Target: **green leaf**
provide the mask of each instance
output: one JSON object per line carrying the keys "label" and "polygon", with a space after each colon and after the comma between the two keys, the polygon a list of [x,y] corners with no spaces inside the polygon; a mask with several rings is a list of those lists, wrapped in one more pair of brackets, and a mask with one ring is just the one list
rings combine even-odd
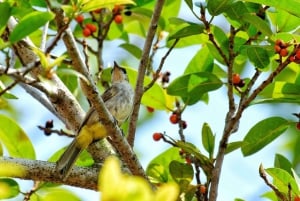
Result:
{"label": "green leaf", "polygon": [[211,160],[200,152],[200,151],[196,146],[191,143],[187,142],[178,141],[175,143],[177,147],[180,147],[183,151],[192,155],[198,159],[200,167],[202,168],[207,177],[209,177],[211,176],[211,172],[213,168],[213,164]]}
{"label": "green leaf", "polygon": [[274,167],[279,168],[280,168],[286,171],[290,174],[292,175],[292,170],[291,172],[292,166],[292,165],[289,160],[282,155],[280,154],[276,154],[275,156],[274,163]]}
{"label": "green leaf", "polygon": [[186,104],[192,105],[199,101],[205,93],[215,90],[221,87],[222,83],[217,76],[211,73],[207,72],[199,72],[197,73],[193,73],[184,75],[177,78],[172,82],[170,84],[167,89],[167,93],[171,95],[178,96],[182,97]]}
{"label": "green leaf", "polygon": [[204,123],[202,127],[202,143],[205,149],[209,154],[209,158],[211,159],[213,158],[215,142],[215,135],[213,135],[212,131],[209,125],[207,124],[209,123]]}
{"label": "green leaf", "polygon": [[247,50],[247,54],[249,58],[249,59],[254,65],[256,67],[260,69],[264,69],[264,68],[268,67],[268,66],[270,62],[269,56],[267,51],[263,48],[256,46],[248,46],[246,50]]}
{"label": "green leaf", "polygon": [[227,154],[235,150],[240,148],[242,145],[242,141],[235,141],[237,142],[232,142],[227,145],[226,152],[225,153]]}
{"label": "green leaf", "polygon": [[267,6],[274,7],[278,9],[281,9],[286,11],[298,17],[300,17],[299,9],[300,7],[300,3],[299,1],[291,0],[280,1],[276,0],[246,0],[244,1],[250,2],[267,5]]}
{"label": "green leaf", "polygon": [[177,180],[177,183],[181,183],[183,180],[189,183],[193,180],[194,173],[193,168],[190,164],[182,163],[174,160],[173,162],[172,160],[169,166],[169,170],[171,175],[176,182]]}
{"label": "green leaf", "polygon": [[247,13],[242,16],[242,20],[243,20],[249,23],[259,30],[260,31],[267,36],[269,36],[269,37],[273,34],[269,24],[267,24],[267,22],[263,20],[259,17],[255,15],[248,13]]}
{"label": "green leaf", "polygon": [[294,178],[289,173],[282,169],[278,168],[270,168],[266,169],[266,171],[273,179],[273,184],[277,187],[280,192],[287,194],[288,190],[288,186],[290,183],[292,193],[296,195],[299,195],[300,192],[296,182]]}
{"label": "green leaf", "polygon": [[7,22],[11,14],[11,8],[9,3],[7,2],[1,2],[0,5],[0,11],[1,15],[0,22],[0,33],[2,36],[2,33],[4,30],[7,24]]}
{"label": "green leaf", "polygon": [[206,47],[208,46],[205,46],[201,48],[190,61],[184,72],[184,74],[187,74],[201,72],[212,72],[214,64],[213,59],[213,57],[209,51],[210,50]]}
{"label": "green leaf", "polygon": [[193,0],[184,0],[186,4],[187,4],[191,11],[193,11]]}
{"label": "green leaf", "polygon": [[84,12],[88,12],[93,11],[100,8],[109,7],[113,7],[115,5],[132,4],[133,4],[134,6],[135,2],[131,0],[107,0],[103,1],[95,0],[84,0],[86,1],[81,1],[84,2],[80,5],[81,7],[81,11]]}
{"label": "green leaf", "polygon": [[286,119],[279,117],[270,117],[259,122],[251,128],[244,138],[243,143],[241,149],[244,156],[248,156],[260,150],[279,136],[289,127],[289,123]]}
{"label": "green leaf", "polygon": [[293,177],[294,177],[296,183],[299,190],[300,190],[300,179],[298,175],[295,171],[294,169],[291,169]]}
{"label": "green leaf", "polygon": [[179,153],[179,149],[175,147],[173,147],[168,149],[150,161],[150,162],[146,169],[146,173],[154,183],[163,183],[171,181],[174,181],[172,175],[171,177],[169,166],[172,161],[176,161],[183,162],[183,160],[180,155]]}
{"label": "green leaf", "polygon": [[212,16],[215,16],[220,14],[226,10],[228,6],[229,7],[232,3],[232,0],[211,0],[207,1],[207,8],[209,12]]}
{"label": "green leaf", "polygon": [[0,178],[0,199],[7,199],[15,197],[20,193],[20,189],[18,184],[15,180],[8,178]]}
{"label": "green leaf", "polygon": [[3,115],[0,115],[0,140],[7,150],[12,157],[22,158],[35,159],[35,153],[34,148],[30,140],[26,134],[18,124],[13,120]]}
{"label": "green leaf", "polygon": [[54,18],[54,14],[50,12],[44,12],[34,11],[36,12],[32,12],[21,19],[12,32],[10,36],[10,41],[13,43],[18,41],[27,36]]}
{"label": "green leaf", "polygon": [[[43,188],[43,195],[41,196],[43,201],[50,201],[57,200],[59,198],[61,200],[76,201],[80,201],[81,199],[72,192],[70,190],[59,188]],[[40,192],[39,190],[38,192]]]}
{"label": "green leaf", "polygon": [[178,30],[174,33],[170,34],[170,36],[169,36],[168,40],[178,39],[190,36],[199,34],[203,33],[204,27],[203,25],[195,24],[189,24],[191,25],[182,28]]}
{"label": "green leaf", "polygon": [[130,53],[135,57],[138,59],[140,59],[142,54],[142,50],[138,47],[132,44],[128,43],[124,43],[119,46],[120,47],[124,49]]}

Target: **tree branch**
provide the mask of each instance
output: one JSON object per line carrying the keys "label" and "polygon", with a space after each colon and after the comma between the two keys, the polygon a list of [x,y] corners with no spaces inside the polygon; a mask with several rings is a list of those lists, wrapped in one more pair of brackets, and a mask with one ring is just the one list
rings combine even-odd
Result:
{"label": "tree branch", "polygon": [[158,23],[160,16],[165,0],[161,0],[157,1],[154,9],[152,17],[147,34],[145,42],[143,49],[142,56],[140,62],[138,71],[138,75],[136,84],[134,100],[134,105],[132,114],[130,119],[127,139],[131,147],[135,146],[134,145],[135,135],[137,123],[138,118],[139,110],[141,103],[142,95],[143,97],[144,88],[143,84],[147,66],[148,66],[149,56],[152,45],[153,40],[157,29]]}

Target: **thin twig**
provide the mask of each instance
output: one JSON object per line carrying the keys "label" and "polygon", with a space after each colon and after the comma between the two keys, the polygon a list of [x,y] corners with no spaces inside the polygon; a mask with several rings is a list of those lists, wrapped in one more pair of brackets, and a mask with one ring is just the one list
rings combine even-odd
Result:
{"label": "thin twig", "polygon": [[146,86],[144,88],[144,93],[152,87],[159,77],[160,76],[158,76],[161,71],[163,66],[165,62],[165,61],[173,49],[176,45],[178,43],[179,39],[176,39],[166,53],[161,59],[159,66],[155,73],[156,76],[154,76],[150,83]]}
{"label": "thin twig", "polygon": [[139,111],[141,100],[144,90],[144,86],[143,86],[146,69],[148,62],[150,52],[152,45],[153,39],[157,29],[159,17],[160,17],[161,13],[165,0],[159,0],[161,1],[157,1],[154,9],[152,17],[147,34],[139,66],[138,74],[135,91],[134,102],[133,112],[131,116],[129,126],[127,139],[131,147],[135,146],[134,145],[135,135]]}

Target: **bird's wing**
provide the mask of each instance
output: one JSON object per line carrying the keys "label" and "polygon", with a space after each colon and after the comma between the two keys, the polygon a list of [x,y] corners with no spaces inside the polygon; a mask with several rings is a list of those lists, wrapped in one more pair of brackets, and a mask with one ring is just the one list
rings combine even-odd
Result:
{"label": "bird's wing", "polygon": [[104,102],[108,101],[110,99],[116,95],[118,91],[117,87],[116,87],[113,85],[105,91],[102,95],[103,96],[101,96]]}

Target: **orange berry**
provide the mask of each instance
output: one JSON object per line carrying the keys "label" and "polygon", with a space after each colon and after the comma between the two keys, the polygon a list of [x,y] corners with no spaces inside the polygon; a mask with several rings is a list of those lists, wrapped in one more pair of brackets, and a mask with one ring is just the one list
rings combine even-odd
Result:
{"label": "orange berry", "polygon": [[281,48],[279,45],[275,45],[274,48],[275,52],[278,53],[280,52]]}
{"label": "orange berry", "polygon": [[281,46],[283,44],[281,43],[285,43],[280,39],[277,39],[275,42],[276,45]]}
{"label": "orange berry", "polygon": [[160,133],[157,132],[152,135],[154,136],[152,136],[154,141],[158,141],[164,136],[162,135],[164,134]]}
{"label": "orange berry", "polygon": [[284,49],[281,49],[279,55],[280,53],[280,56],[284,57],[288,55],[288,50],[286,48],[282,48]]}
{"label": "orange berry", "polygon": [[293,55],[289,57],[290,62],[295,62],[296,59],[295,56],[293,56]]}
{"label": "orange berry", "polygon": [[175,113],[173,113],[170,117],[169,119],[172,124],[177,124],[179,121],[178,115]]}
{"label": "orange berry", "polygon": [[93,12],[97,14],[101,13],[102,8],[100,8],[93,11]]}
{"label": "orange berry", "polygon": [[300,122],[297,122],[296,125],[296,127],[299,131],[300,129]]}
{"label": "orange berry", "polygon": [[204,185],[200,185],[199,189],[201,194],[205,194],[207,189],[206,190],[206,186]]}
{"label": "orange berry", "polygon": [[122,15],[119,14],[115,16],[114,19],[115,23],[117,24],[121,24],[123,20],[123,19]]}
{"label": "orange berry", "polygon": [[238,85],[240,83],[241,79],[239,74],[235,73],[232,75],[232,82],[234,85]]}
{"label": "orange berry", "polygon": [[82,33],[85,37],[89,37],[91,34],[91,33],[90,29],[86,28],[84,28]]}
{"label": "orange berry", "polygon": [[124,6],[120,5],[114,5],[114,8],[112,9],[112,13],[116,15],[121,13],[121,12],[124,8]]}
{"label": "orange berry", "polygon": [[84,16],[82,15],[77,15],[75,18],[75,19],[77,22],[78,23],[82,23],[84,19]]}
{"label": "orange berry", "polygon": [[294,197],[294,201],[300,201],[300,195],[299,197],[298,195]]}
{"label": "orange berry", "polygon": [[96,25],[89,23],[84,26],[89,29],[91,32],[92,33],[96,31],[97,29]]}

